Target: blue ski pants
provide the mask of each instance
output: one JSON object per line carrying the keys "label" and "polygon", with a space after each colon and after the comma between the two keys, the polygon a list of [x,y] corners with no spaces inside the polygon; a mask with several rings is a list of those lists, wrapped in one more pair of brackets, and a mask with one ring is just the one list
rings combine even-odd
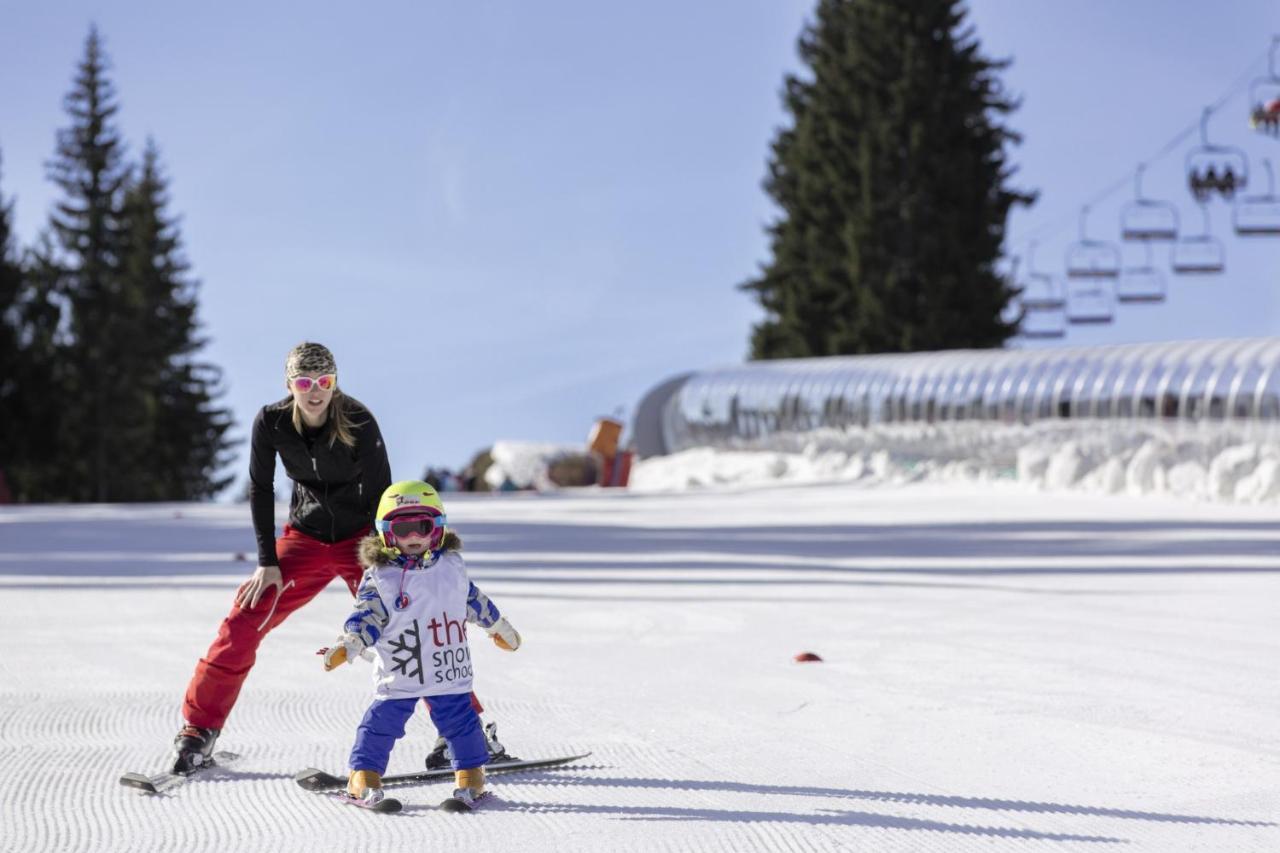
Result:
{"label": "blue ski pants", "polygon": [[[465,693],[421,698],[438,732],[449,744],[454,770],[481,767],[488,760],[488,748],[471,696]],[[407,721],[413,714],[418,698],[375,700],[367,710],[358,728],[349,762],[350,770],[369,770],[385,774],[391,751],[396,741],[404,735]]]}

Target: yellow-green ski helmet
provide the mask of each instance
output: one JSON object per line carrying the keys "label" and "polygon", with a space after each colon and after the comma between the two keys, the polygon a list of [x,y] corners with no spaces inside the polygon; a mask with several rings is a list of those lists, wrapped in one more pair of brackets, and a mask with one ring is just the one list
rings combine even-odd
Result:
{"label": "yellow-green ski helmet", "polygon": [[439,548],[447,531],[444,506],[436,490],[428,483],[416,480],[407,480],[394,483],[383,492],[376,513],[376,528],[386,548],[396,548],[396,539],[392,527],[394,521],[428,519],[429,549],[434,551]]}

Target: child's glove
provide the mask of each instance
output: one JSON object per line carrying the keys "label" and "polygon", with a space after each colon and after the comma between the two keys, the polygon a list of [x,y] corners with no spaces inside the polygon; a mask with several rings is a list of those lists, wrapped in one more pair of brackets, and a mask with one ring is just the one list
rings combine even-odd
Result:
{"label": "child's glove", "polygon": [[503,650],[514,651],[521,645],[521,638],[519,634],[504,616],[489,627],[485,629],[496,645]]}
{"label": "child's glove", "polygon": [[326,671],[331,671],[344,663],[352,662],[365,651],[366,647],[364,640],[359,634],[348,632],[338,638],[338,644],[329,648],[322,650],[324,667]]}

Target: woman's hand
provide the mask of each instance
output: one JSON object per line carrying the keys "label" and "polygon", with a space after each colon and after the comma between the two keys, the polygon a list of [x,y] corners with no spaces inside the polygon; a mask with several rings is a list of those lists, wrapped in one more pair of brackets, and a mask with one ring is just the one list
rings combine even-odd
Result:
{"label": "woman's hand", "polygon": [[254,609],[268,588],[275,587],[277,597],[282,589],[282,576],[278,566],[259,566],[249,580],[238,591],[235,601],[236,605],[244,609]]}

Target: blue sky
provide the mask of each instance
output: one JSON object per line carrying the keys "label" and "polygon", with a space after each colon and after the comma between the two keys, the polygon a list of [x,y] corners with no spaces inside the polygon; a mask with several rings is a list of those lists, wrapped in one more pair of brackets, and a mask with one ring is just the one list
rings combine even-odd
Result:
{"label": "blue sky", "polygon": [[[302,12],[287,4],[7,3],[0,33],[0,194],[16,200],[18,236],[29,243],[44,224],[56,191],[43,175],[90,20],[104,36],[122,106],[118,122],[135,155],[151,134],[161,151],[199,291],[209,359],[223,366],[241,436],[258,406],[281,395],[283,354],[298,340],[320,340],[336,351],[343,387],[372,407],[385,431],[396,475],[418,475],[427,464],[456,466],[501,437],[581,443],[596,416],[630,408],[648,388],[675,372],[741,360],[757,310],[736,288],[767,255],[763,227],[774,213],[760,186],[772,133],[785,119],[778,99],[784,73],[796,69],[795,40],[813,4],[791,0],[626,4],[589,2],[332,4]],[[1241,0],[1224,7],[1157,1],[1060,3],[975,0],[970,15],[988,54],[1015,59],[1004,80],[1025,102],[1011,122],[1027,139],[1014,153],[1020,184],[1041,190],[1040,202],[1011,221],[1012,237],[1039,233],[1038,267],[1059,268],[1082,202],[1124,176],[1198,116],[1280,34],[1280,4]],[[1166,305],[1123,309],[1113,326],[1071,334],[1068,344],[1277,333],[1280,241],[1227,239],[1227,274],[1198,280],[1174,279]],[[1214,139],[1280,160],[1280,142],[1250,133],[1240,96],[1212,122]],[[1182,179],[1183,148],[1150,166],[1145,192],[1180,202],[1185,221],[1195,213]],[[1095,208],[1090,236],[1114,238],[1127,187]],[[1215,231],[1225,232],[1225,207],[1214,208]]]}

